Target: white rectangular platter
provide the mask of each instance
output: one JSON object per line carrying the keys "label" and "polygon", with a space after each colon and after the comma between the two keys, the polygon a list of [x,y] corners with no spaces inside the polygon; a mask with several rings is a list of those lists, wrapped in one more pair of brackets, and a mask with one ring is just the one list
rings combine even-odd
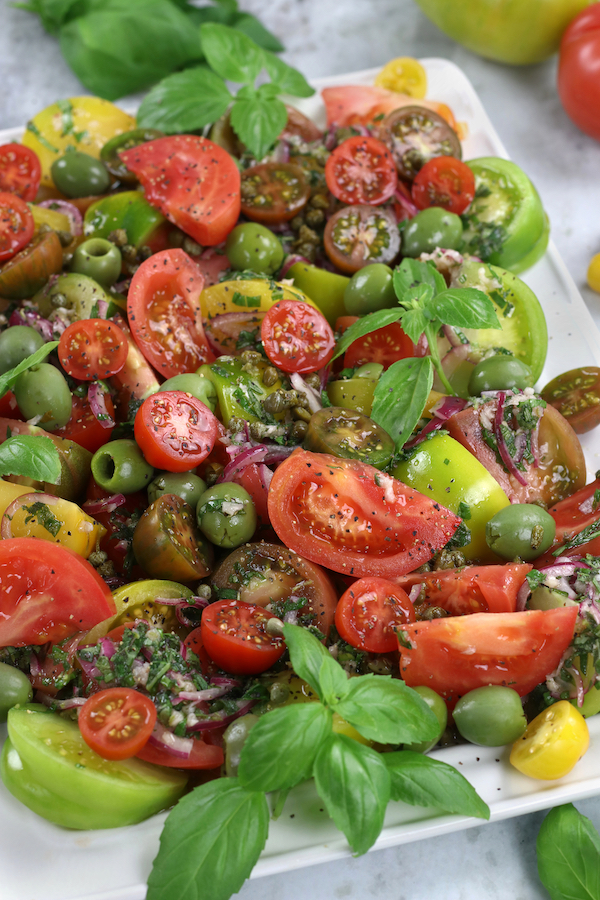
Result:
{"label": "white rectangular platter", "polygon": [[[146,882],[157,848],[165,814],[135,826],[110,831],[74,832],[61,829],[36,816],[14,799],[0,782],[0,900],[144,900]],[[508,764],[508,751],[464,745],[436,752],[434,756],[459,768],[491,808],[492,822],[600,794],[600,716],[589,720],[592,743],[590,750],[570,775],[555,783],[536,782],[522,776]],[[523,277],[540,299],[547,318],[550,338],[548,361],[539,383],[543,386],[552,376],[584,364],[600,364],[600,334],[552,242],[544,258]],[[351,855],[345,840],[325,815],[311,781],[292,791],[281,818],[271,824],[269,841],[253,873],[253,878],[287,871]],[[465,159],[489,155],[508,156],[468,79],[454,64],[442,59],[423,59],[429,80],[428,97],[449,104],[456,118],[468,126],[468,135],[463,144]],[[395,803],[389,805],[385,826],[375,848],[385,848],[482,824],[477,820]],[[337,84],[371,84],[377,69],[315,81],[316,88]],[[583,439],[588,466],[588,480],[600,466],[600,438],[592,432]],[[324,111],[318,95],[296,105],[324,125]],[[22,129],[0,132],[0,143],[18,139]],[[0,728],[0,742],[7,730]]]}

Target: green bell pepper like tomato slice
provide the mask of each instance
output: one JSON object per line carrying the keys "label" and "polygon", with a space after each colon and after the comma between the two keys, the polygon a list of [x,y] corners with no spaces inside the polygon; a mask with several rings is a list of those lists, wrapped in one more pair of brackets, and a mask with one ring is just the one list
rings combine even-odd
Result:
{"label": "green bell pepper like tomato slice", "polygon": [[286,273],[286,278],[294,278],[294,286],[308,296],[316,304],[331,326],[335,327],[337,318],[346,315],[346,310],[344,300],[344,292],[350,280],[349,278],[303,262],[297,262],[292,265]]}
{"label": "green bell pepper like tomato slice", "polygon": [[[523,271],[522,262],[539,243],[547,226],[547,221],[538,192],[526,174],[512,161],[494,157],[483,157],[467,163],[475,175],[476,187],[476,196],[463,219],[466,226],[463,233],[463,246],[465,250],[494,264],[513,271],[521,264],[519,271]],[[494,229],[498,229],[499,249],[494,249],[490,239],[494,237]]]}
{"label": "green bell pepper like tomato slice", "polygon": [[1,765],[2,778],[8,790],[37,814],[64,827],[79,829],[111,828],[137,823],[174,804],[183,792],[187,781],[186,775],[180,771],[158,767],[134,758],[121,761],[106,761],[87,746],[76,723],[37,705],[11,709],[8,715],[8,740],[4,747]]}
{"label": "green bell pepper like tomato slice", "polygon": [[260,402],[275,391],[282,387],[282,383],[279,379],[272,385],[265,385],[261,376],[270,365],[259,360],[255,365],[259,373],[255,376],[243,370],[244,363],[238,358],[221,357],[216,363],[202,365],[196,373],[212,382],[216,391],[218,406],[223,423],[226,427],[232,417],[240,417],[251,423],[264,420],[265,414]]}
{"label": "green bell pepper like tomato slice", "polygon": [[128,242],[137,248],[150,243],[161,225],[166,221],[164,216],[154,207],[150,205],[143,195],[138,191],[126,191],[105,197],[92,204],[84,215],[84,232],[87,237],[96,237],[107,238],[114,230],[121,229],[126,230]]}
{"label": "green bell pepper like tomato slice", "polygon": [[460,550],[467,560],[485,563],[499,562],[498,558],[487,545],[485,534],[487,521],[501,509],[509,505],[508,497],[496,481],[470,452],[450,436],[439,434],[419,444],[410,458],[399,463],[391,474],[399,480],[438,502],[462,517],[471,534],[471,542]]}
{"label": "green bell pepper like tomato slice", "polygon": [[330,401],[333,406],[350,409],[367,416],[371,414],[374,393],[377,383],[376,379],[360,377],[354,377],[349,379],[332,381],[327,385],[327,394]]}

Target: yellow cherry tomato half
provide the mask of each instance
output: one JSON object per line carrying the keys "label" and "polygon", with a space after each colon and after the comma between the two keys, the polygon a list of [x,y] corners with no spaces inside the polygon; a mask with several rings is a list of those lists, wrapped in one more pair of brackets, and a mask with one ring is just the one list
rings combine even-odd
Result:
{"label": "yellow cherry tomato half", "polygon": [[416,59],[408,57],[399,57],[388,62],[376,77],[375,84],[380,87],[418,99],[425,98],[427,90],[427,76],[424,68]]}
{"label": "yellow cherry tomato half", "polygon": [[562,777],[570,772],[589,747],[589,733],[587,724],[583,715],[566,700],[562,700],[549,707],[541,713],[529,724],[522,737],[514,743],[510,756],[510,763],[523,774],[533,778],[544,780],[554,780]]}
{"label": "yellow cherry tomato half", "polygon": [[595,292],[600,293],[600,253],[593,255],[587,271],[587,282],[589,287]]}

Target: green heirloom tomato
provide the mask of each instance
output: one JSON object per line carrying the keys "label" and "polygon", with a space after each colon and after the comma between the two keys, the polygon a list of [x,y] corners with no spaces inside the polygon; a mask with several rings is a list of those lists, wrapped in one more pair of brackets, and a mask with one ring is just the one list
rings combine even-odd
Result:
{"label": "green heirloom tomato", "polygon": [[286,278],[293,278],[295,287],[308,296],[319,308],[331,326],[335,327],[336,320],[345,314],[344,293],[350,279],[347,277],[307,263],[297,262],[290,267],[286,274]]}
{"label": "green heirloom tomato", "polygon": [[471,532],[471,542],[460,550],[468,561],[498,562],[486,542],[486,524],[493,515],[509,505],[508,498],[500,486],[479,461],[464,447],[448,435],[439,434],[420,443],[409,458],[401,462],[391,473],[394,477],[443,505],[462,517]]}
{"label": "green heirloom tomato", "polygon": [[461,243],[463,234],[463,226],[459,216],[437,206],[431,206],[415,215],[407,224],[402,234],[402,256],[417,257],[422,253],[432,253],[436,248],[451,249],[458,249]]}
{"label": "green heirloom tomato", "polygon": [[573,18],[589,4],[590,0],[459,0],[415,0],[423,11],[444,33],[473,52],[498,61],[516,65],[537,63],[547,58],[557,51],[563,33]]}
{"label": "green heirloom tomato", "polygon": [[304,448],[319,453],[326,453],[343,458],[356,459],[382,469],[388,464],[395,452],[395,443],[388,433],[371,419],[347,408],[339,407],[326,407],[313,414],[309,422],[303,444]]}
{"label": "green heirloom tomato", "polygon": [[217,405],[217,393],[213,384],[209,379],[194,373],[182,373],[169,379],[162,384],[160,390],[163,391],[183,391],[190,394],[201,401],[214,413]]}
{"label": "green heirloom tomato", "polygon": [[84,197],[101,194],[108,190],[110,183],[110,176],[103,162],[85,153],[72,149],[63,156],[53,162],[51,168],[51,174],[55,185],[61,193],[70,198]]}
{"label": "green heirloom tomato", "polygon": [[150,504],[164,494],[176,494],[190,506],[195,509],[200,498],[207,488],[205,481],[192,472],[177,473],[163,472],[155,478],[148,486],[148,497]]}
{"label": "green heirloom tomato", "polygon": [[92,459],[91,465],[92,473],[97,484],[102,488],[112,493],[130,494],[147,487],[153,476],[155,470],[145,460],[140,449],[134,440],[126,438],[108,442],[97,450]]}
{"label": "green heirloom tomato", "polygon": [[272,275],[281,267],[285,254],[281,243],[271,230],[262,225],[252,222],[247,222],[236,226],[229,234],[226,240],[225,251],[233,269],[240,271],[249,270],[260,273]]}
{"label": "green heirloom tomato", "polygon": [[6,329],[0,335],[0,374],[3,374],[17,365],[41,347],[45,342],[37,330],[29,326],[16,325]]}
{"label": "green heirloom tomato", "polygon": [[32,699],[33,691],[30,681],[24,673],[15,667],[0,662],[0,722],[6,721],[9,710],[17,705],[22,705],[27,703]]}
{"label": "green heirloom tomato", "polygon": [[367,416],[371,413],[375,388],[377,384],[377,378],[358,377],[356,375],[350,379],[333,381],[328,384],[327,389],[328,398],[333,406],[347,408]]}
{"label": "green heirloom tomato", "polygon": [[439,731],[435,739],[430,741],[416,742],[404,745],[403,749],[417,752],[426,753],[438,743],[442,736],[447,726],[448,712],[446,704],[440,695],[430,688],[426,686],[418,686],[413,688],[427,704],[432,710],[438,719]]}
{"label": "green heirloom tomato", "polygon": [[87,634],[85,640],[86,645],[93,645],[112,630],[122,625],[133,623],[137,620],[143,620],[166,631],[178,633],[183,639],[189,631],[177,618],[176,607],[162,601],[180,599],[191,600],[195,593],[190,588],[180,583],[169,580],[155,579],[145,579],[121,586],[112,592],[116,610],[115,615],[93,627]]}
{"label": "green heirloom tomato", "polygon": [[46,430],[51,431],[66,425],[71,416],[72,404],[72,396],[65,378],[61,371],[49,363],[40,363],[19,375],[14,385],[14,394],[21,412],[28,420],[38,417],[39,424]]}
{"label": "green heirloom tomato", "polygon": [[279,378],[273,384],[265,385],[262,376],[270,364],[259,360],[255,364],[258,374],[254,376],[245,371],[243,361],[238,358],[228,357],[220,357],[215,363],[203,365],[197,370],[197,374],[211,382],[215,389],[220,415],[226,427],[232,417],[240,417],[252,423],[260,420],[265,415],[260,403],[272,393],[283,386]]}
{"label": "green heirloom tomato", "polygon": [[356,272],[351,278],[344,292],[344,300],[345,310],[348,315],[361,316],[379,310],[396,306],[398,302],[393,285],[393,273],[391,268],[381,263],[375,263],[366,266]]}
{"label": "green heirloom tomato", "polygon": [[502,509],[489,520],[486,526],[486,540],[491,550],[506,560],[521,559],[525,561],[532,561],[547,551],[553,543],[556,531],[556,522],[548,512],[536,504],[513,504]]}
{"label": "green heirloom tomato", "polygon": [[66,307],[75,319],[80,320],[97,317],[99,301],[109,303],[109,297],[103,287],[96,281],[87,275],[74,272],[60,276],[52,285],[41,290],[34,298],[40,312],[44,317],[49,317],[56,307]]}
{"label": "green heirloom tomato", "polygon": [[103,238],[90,238],[78,246],[75,250],[69,266],[71,271],[89,276],[106,288],[112,286],[118,279],[121,272],[122,260],[121,252],[115,244]]}
{"label": "green heirloom tomato", "polygon": [[213,565],[213,549],[210,543],[198,532],[192,508],[175,494],[163,494],[152,503],[143,514],[134,531],[132,548],[137,561],[147,573],[156,579],[166,579],[185,583],[195,581],[211,573]]}
{"label": "green heirloom tomato", "polygon": [[10,710],[8,717],[8,736],[3,750],[1,766],[2,778],[7,788],[14,796],[39,815],[64,827],[83,830],[118,827],[139,822],[174,804],[184,791],[188,776],[179,771],[151,765],[135,758],[118,761],[105,760],[87,746],[76,723],[42,707],[32,706]]}
{"label": "green heirloom tomato", "polygon": [[250,494],[240,485],[228,482],[215,485],[204,493],[198,502],[197,511],[197,518],[200,529],[209,540],[218,546],[226,548],[235,548],[251,539],[256,529],[257,521],[256,511]]}
{"label": "green heirloom tomato", "polygon": [[494,747],[513,743],[520,738],[526,729],[527,723],[519,694],[513,688],[497,685],[489,685],[474,689],[463,696],[458,702],[453,712],[454,721],[461,735],[468,741],[477,745]]}
{"label": "green heirloom tomato", "polygon": [[110,195],[95,202],[87,210],[84,217],[84,232],[86,236],[107,238],[115,229],[124,229],[129,243],[138,248],[149,243],[156,234],[159,227],[165,222],[165,218],[157,209],[150,205],[140,191],[127,191]]}
{"label": "green heirloom tomato", "polygon": [[507,354],[497,354],[483,360],[476,365],[471,374],[469,381],[469,395],[478,397],[483,391],[511,390],[516,388],[522,390],[534,384],[530,367],[520,359]]}

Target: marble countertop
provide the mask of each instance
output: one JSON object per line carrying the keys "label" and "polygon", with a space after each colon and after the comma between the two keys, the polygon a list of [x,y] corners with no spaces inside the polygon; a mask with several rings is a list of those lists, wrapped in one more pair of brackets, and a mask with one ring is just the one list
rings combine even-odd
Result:
{"label": "marble countertop", "polygon": [[[600,144],[580,133],[570,122],[561,108],[555,89],[556,60],[530,67],[511,68],[482,59],[450,41],[425,18],[412,0],[337,0],[336,4],[316,0],[241,0],[240,7],[257,15],[287,46],[284,58],[311,78],[382,65],[393,56],[440,56],[456,62],[470,78],[511,157],[530,175],[541,195],[552,225],[552,236],[594,318],[600,326],[600,297],[584,285],[589,258],[600,250]],[[548,896],[537,878],[534,844],[544,813],[534,814],[365,855],[250,881],[240,890],[242,900],[306,900],[366,900],[391,897],[395,900],[429,900],[440,895],[453,900],[542,900]],[[82,87],[63,61],[57,40],[44,32],[37,18],[0,0],[0,129],[20,124],[55,99],[84,93]],[[576,803],[579,810],[600,827],[600,798]]]}

